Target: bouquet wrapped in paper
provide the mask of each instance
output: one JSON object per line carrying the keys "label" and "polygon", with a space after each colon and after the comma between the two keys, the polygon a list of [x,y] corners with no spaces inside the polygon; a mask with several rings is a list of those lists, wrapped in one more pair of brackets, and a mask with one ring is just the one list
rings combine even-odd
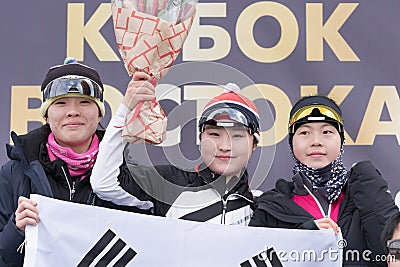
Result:
{"label": "bouquet wrapped in paper", "polygon": [[[117,46],[126,68],[130,76],[137,71],[143,71],[147,73],[152,77],[150,82],[155,86],[161,77],[166,74],[181,50],[191,27],[195,13],[196,0],[112,0],[112,14]],[[140,143],[144,142],[158,144],[162,142],[165,138],[167,119],[159,103],[155,100],[140,103],[132,112],[127,115],[122,136],[129,142],[134,143]]]}

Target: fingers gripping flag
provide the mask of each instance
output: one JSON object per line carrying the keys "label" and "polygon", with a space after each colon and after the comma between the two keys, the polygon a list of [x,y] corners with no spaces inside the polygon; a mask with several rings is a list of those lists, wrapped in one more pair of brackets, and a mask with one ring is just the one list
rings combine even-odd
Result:
{"label": "fingers gripping flag", "polygon": [[336,239],[341,239],[341,235],[336,235],[330,230],[297,230],[250,227],[230,225],[219,225],[145,215],[67,202],[35,195],[30,196],[37,201],[40,220],[37,226],[27,226],[26,231],[25,266],[51,267],[56,266],[125,266],[152,267],[156,266],[171,267],[214,267],[228,266],[253,267],[281,267],[312,266],[339,267],[342,263],[342,254]]}

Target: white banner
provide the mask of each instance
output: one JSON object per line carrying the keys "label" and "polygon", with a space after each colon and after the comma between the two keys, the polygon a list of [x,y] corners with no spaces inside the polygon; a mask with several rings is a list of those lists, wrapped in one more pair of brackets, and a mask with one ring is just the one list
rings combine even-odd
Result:
{"label": "white banner", "polygon": [[228,226],[194,222],[131,213],[61,201],[36,195],[31,195],[38,203],[40,222],[36,227],[27,227],[26,232],[27,239],[24,266],[80,266],[129,266],[206,267],[237,266],[241,267],[262,266],[322,266],[327,267],[342,266],[342,250],[337,246],[341,239],[341,235],[335,235],[332,230],[319,231],[258,228],[239,226]]}

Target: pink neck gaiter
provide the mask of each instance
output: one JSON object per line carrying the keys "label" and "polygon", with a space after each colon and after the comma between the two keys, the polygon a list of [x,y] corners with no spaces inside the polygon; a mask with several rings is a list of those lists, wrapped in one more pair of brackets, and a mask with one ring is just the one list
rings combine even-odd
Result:
{"label": "pink neck gaiter", "polygon": [[78,176],[82,175],[92,168],[96,160],[99,147],[99,140],[96,134],[94,134],[91,145],[88,151],[82,154],[75,153],[72,149],[63,147],[56,143],[53,133],[50,133],[47,144],[46,144],[50,160],[50,161],[54,161],[58,158],[66,162],[71,176]]}

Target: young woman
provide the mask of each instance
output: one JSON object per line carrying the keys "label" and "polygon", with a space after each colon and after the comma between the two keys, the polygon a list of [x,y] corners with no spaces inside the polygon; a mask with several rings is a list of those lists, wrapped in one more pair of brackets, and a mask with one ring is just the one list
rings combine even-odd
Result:
{"label": "young woman", "polygon": [[[291,182],[281,179],[277,181],[276,188],[263,194],[258,200],[258,205],[249,226],[315,230],[333,228],[335,232],[341,231],[347,243],[344,253],[344,266],[368,266],[373,260],[375,255],[380,255],[384,254],[380,239],[380,235],[387,219],[398,211],[388,190],[387,183],[379,172],[369,160],[358,163],[348,170],[343,165],[342,158],[344,139],[344,125],[340,108],[334,101],[329,98],[321,96],[304,97],[296,103],[290,112],[289,127],[289,144],[295,163],[293,170],[294,175]],[[347,256],[346,251],[358,250],[359,260]],[[372,252],[365,254],[370,260],[361,257],[362,253],[367,250]]]}
{"label": "young woman", "polygon": [[23,254],[17,251],[24,240],[24,233],[26,225],[34,225],[38,223],[39,219],[36,203],[28,198],[30,194],[37,194],[73,202],[111,207],[117,207],[113,204],[103,201],[95,197],[88,178],[96,160],[100,141],[105,132],[97,129],[105,111],[103,99],[103,85],[98,73],[95,69],[73,62],[50,68],[41,86],[43,100],[40,112],[46,121],[45,125],[24,135],[11,134],[14,146],[7,145],[7,152],[10,159],[0,170],[0,266],[23,266]]}
{"label": "young woman", "polygon": [[200,137],[200,150],[203,163],[192,170],[184,170],[172,165],[167,165],[150,167],[137,165],[127,158],[130,173],[134,179],[117,179],[116,174],[120,171],[115,167],[123,162],[123,151],[126,142],[122,140],[121,134],[126,112],[133,110],[139,101],[154,99],[154,87],[148,82],[140,81],[149,79],[148,74],[137,72],[128,87],[125,97],[116,114],[108,126],[104,140],[100,146],[100,152],[91,177],[92,186],[96,194],[102,198],[120,205],[130,205],[137,206],[142,205],[140,201],[146,201],[156,215],[195,221],[223,224],[237,224],[248,225],[252,212],[253,195],[248,186],[248,178],[246,167],[249,159],[255,149],[259,136],[259,119],[258,112],[254,103],[237,92],[231,91],[226,92],[212,99],[206,106],[199,121]]}
{"label": "young woman", "polygon": [[381,256],[382,261],[386,260],[389,267],[400,267],[400,213],[397,213],[388,220],[382,233],[382,244],[385,248],[386,254]]}

